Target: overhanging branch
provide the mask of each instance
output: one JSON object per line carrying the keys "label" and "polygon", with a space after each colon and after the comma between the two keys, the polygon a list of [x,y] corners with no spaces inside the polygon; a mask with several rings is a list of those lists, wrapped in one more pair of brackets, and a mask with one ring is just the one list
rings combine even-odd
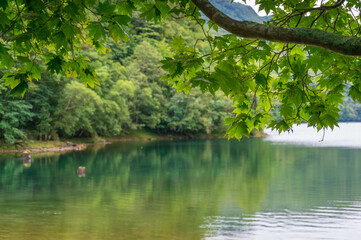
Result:
{"label": "overhanging branch", "polygon": [[335,5],[327,6],[322,6],[314,8],[302,9],[297,9],[297,11],[309,11],[318,10],[325,11],[334,9],[339,7],[346,1],[344,0],[339,0],[339,1],[334,4]]}
{"label": "overhanging branch", "polygon": [[300,44],[319,47],[348,56],[361,56],[361,38],[355,37],[350,37],[339,35],[316,29],[306,28],[296,28],[268,25],[247,21],[238,21],[231,18],[224,14],[216,8],[207,0],[191,0],[204,14],[216,24],[231,33],[239,37],[285,43]]}

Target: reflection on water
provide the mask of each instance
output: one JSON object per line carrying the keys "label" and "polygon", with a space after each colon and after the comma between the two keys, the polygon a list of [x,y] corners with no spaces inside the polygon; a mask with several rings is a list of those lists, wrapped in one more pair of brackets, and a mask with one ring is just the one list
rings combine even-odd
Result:
{"label": "reflection on water", "polygon": [[[29,239],[61,239],[65,240],[102,239],[266,239],[358,239],[361,222],[361,150],[355,149],[294,147],[290,145],[276,145],[262,139],[246,139],[241,141],[213,140],[201,140],[162,142],[142,142],[110,145],[82,152],[74,152],[61,155],[34,155],[30,167],[24,167],[21,156],[4,156],[0,160],[0,239],[12,240]],[[84,177],[79,177],[79,166],[84,167]]]}

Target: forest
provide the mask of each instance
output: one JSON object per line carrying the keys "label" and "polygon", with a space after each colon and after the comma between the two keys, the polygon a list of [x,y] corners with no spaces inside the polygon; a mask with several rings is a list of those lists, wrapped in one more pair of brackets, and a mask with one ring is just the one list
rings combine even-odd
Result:
{"label": "forest", "polygon": [[68,78],[60,75],[51,76],[45,66],[41,66],[41,80],[32,82],[29,87],[29,91],[23,97],[19,96],[12,97],[10,90],[2,80],[0,87],[0,138],[9,143],[28,138],[40,140],[52,140],[61,138],[90,137],[107,137],[125,135],[131,130],[145,129],[163,134],[170,133],[178,135],[211,134],[225,134],[224,118],[232,112],[232,102],[220,93],[214,94],[201,94],[200,90],[195,89],[188,94],[179,93],[165,81],[160,79],[165,73],[161,66],[161,60],[165,57],[171,55],[170,47],[173,35],[180,34],[190,43],[201,34],[199,29],[189,22],[182,20],[175,20],[160,24],[150,24],[141,19],[134,19],[129,29],[129,40],[123,44],[118,44],[111,42],[106,46],[95,49],[85,46],[81,53],[89,59],[101,81],[99,85],[93,88],[87,87],[79,80],[71,77]]}

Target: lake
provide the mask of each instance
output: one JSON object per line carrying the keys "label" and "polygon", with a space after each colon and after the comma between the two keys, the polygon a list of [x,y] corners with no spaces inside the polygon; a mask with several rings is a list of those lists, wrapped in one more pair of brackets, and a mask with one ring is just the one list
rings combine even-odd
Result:
{"label": "lake", "polygon": [[[322,134],[303,126],[295,127],[293,135],[286,133],[279,136],[269,131],[270,137],[227,141],[223,139],[143,142],[132,142],[93,147],[85,151],[62,154],[33,155],[31,162],[23,162],[20,155],[0,155],[0,240],[81,240],[158,239],[162,240],[177,239],[183,240],[286,239],[359,239],[361,235],[361,143],[360,137],[361,124],[341,124],[341,130],[326,132],[324,141],[320,142]],[[85,166],[85,172],[77,172],[78,166]]]}

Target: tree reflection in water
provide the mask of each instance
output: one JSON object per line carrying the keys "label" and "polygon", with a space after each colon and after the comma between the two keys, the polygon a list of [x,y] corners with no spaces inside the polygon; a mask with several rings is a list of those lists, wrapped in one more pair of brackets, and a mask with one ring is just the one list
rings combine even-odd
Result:
{"label": "tree reflection in water", "polygon": [[[46,155],[34,156],[31,168],[25,168],[20,158],[14,157],[0,160],[0,236],[5,239],[95,239],[201,239],[213,233],[209,218],[226,217],[237,217],[239,226],[253,224],[252,216],[256,216],[261,212],[268,211],[276,213],[281,210],[302,211],[315,207],[327,205],[331,200],[351,199],[361,195],[361,166],[358,160],[359,150],[325,149],[273,145],[260,139],[245,139],[240,142],[223,140],[192,140],[186,141],[129,143],[104,146],[82,152],[73,152],[61,155]],[[86,178],[78,178],[77,167],[83,165],[86,169]],[[247,228],[241,227],[237,231],[242,231]]]}

